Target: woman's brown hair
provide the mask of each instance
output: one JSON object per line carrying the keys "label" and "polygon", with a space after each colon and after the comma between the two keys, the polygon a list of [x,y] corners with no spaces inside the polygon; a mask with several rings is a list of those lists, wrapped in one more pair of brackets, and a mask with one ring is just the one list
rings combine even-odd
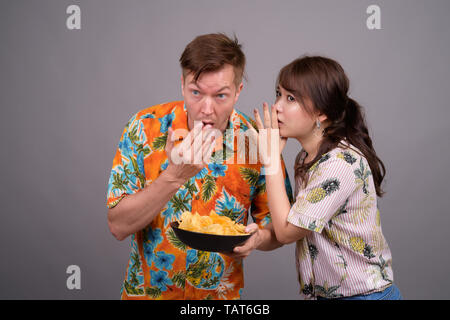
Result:
{"label": "woman's brown hair", "polygon": [[368,130],[362,107],[354,100],[348,96],[349,80],[340,64],[329,58],[317,56],[303,56],[293,61],[281,69],[276,83],[293,94],[303,106],[307,106],[304,101],[310,100],[314,110],[307,110],[310,114],[314,111],[327,116],[327,120],[319,150],[315,158],[306,164],[296,161],[294,169],[296,178],[299,177],[305,186],[307,183],[308,171],[324,154],[337,147],[341,140],[345,140],[358,149],[368,161],[373,178],[377,195],[381,197],[385,193],[380,187],[386,173],[385,166],[375,152]]}
{"label": "woman's brown hair", "polygon": [[214,33],[198,36],[187,45],[180,58],[180,62],[183,72],[183,76],[185,80],[187,74],[194,73],[194,79],[196,82],[203,72],[210,72],[219,70],[227,64],[232,65],[234,69],[234,81],[237,88],[243,80],[246,59],[237,38],[231,39],[226,35],[222,33]]}

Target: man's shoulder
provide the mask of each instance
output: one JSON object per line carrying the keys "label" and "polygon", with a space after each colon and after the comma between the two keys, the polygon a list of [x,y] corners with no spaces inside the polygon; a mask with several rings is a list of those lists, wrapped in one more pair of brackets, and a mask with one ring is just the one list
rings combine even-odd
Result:
{"label": "man's shoulder", "polygon": [[184,104],[184,101],[171,101],[173,102],[168,102],[151,106],[141,110],[136,113],[135,116],[136,120],[149,119],[158,119],[163,117],[171,113],[177,108],[183,108]]}

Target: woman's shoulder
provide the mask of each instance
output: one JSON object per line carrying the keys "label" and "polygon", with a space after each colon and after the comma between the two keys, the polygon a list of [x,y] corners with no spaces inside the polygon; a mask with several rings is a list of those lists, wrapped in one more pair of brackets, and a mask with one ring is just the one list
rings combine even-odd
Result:
{"label": "woman's shoulder", "polygon": [[336,147],[324,154],[322,156],[310,169],[310,170],[314,171],[315,169],[329,167],[335,167],[350,168],[354,166],[359,166],[360,163],[366,163],[365,157],[359,149],[344,140],[342,140]]}
{"label": "woman's shoulder", "polygon": [[338,145],[337,147],[332,150],[332,154],[337,158],[342,160],[351,165],[361,161],[366,161],[365,157],[361,151],[356,147],[349,143],[344,140],[342,140]]}
{"label": "woman's shoulder", "polygon": [[364,183],[364,193],[368,192],[368,179],[371,174],[370,168],[361,151],[354,146],[343,141],[336,147],[322,155],[320,159],[316,161],[310,169],[310,174],[308,184],[311,184],[311,187],[319,187],[325,190],[330,190],[334,188],[337,190],[352,192],[359,188]]}

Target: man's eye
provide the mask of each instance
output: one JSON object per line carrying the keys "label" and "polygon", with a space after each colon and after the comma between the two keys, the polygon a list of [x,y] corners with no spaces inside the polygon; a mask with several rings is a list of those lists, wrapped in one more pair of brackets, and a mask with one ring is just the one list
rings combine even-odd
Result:
{"label": "man's eye", "polygon": [[288,95],[287,99],[289,100],[287,101],[294,102],[295,100],[295,98],[293,96],[289,95]]}
{"label": "man's eye", "polygon": [[227,96],[224,94],[219,94],[216,96],[220,99],[223,99]]}
{"label": "man's eye", "polygon": [[194,95],[199,95],[199,91],[197,90],[193,90],[192,93]]}

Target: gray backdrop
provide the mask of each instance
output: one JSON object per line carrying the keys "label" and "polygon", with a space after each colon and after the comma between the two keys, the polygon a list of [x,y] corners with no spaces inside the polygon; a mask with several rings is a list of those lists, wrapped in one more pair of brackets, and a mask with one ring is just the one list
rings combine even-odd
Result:
{"label": "gray backdrop", "polygon": [[[129,255],[130,239],[118,243],[109,232],[106,217],[106,186],[118,140],[127,121],[137,111],[151,105],[181,98],[179,57],[185,45],[197,35],[214,32],[237,33],[248,59],[248,78],[238,104],[239,109],[249,114],[264,101],[273,102],[275,78],[280,68],[302,54],[320,54],[334,58],[342,64],[351,81],[351,95],[364,106],[376,150],[387,167],[386,194],[380,201],[383,230],[392,250],[395,280],[406,299],[449,299],[450,269],[448,230],[450,224],[449,209],[449,115],[448,101],[450,68],[449,59],[450,2],[446,0],[414,0],[243,1],[170,0],[150,1],[86,1],[66,0],[12,1],[0,0],[0,87],[1,123],[0,243],[1,251],[0,280],[0,298],[75,299],[118,299]],[[245,282],[244,299],[299,299],[294,257],[294,244],[269,253],[255,252],[245,261]],[[81,30],[68,30],[66,7],[75,3],[81,7]],[[366,9],[371,3],[381,7],[381,30],[368,30]],[[68,290],[66,268],[73,263],[81,268],[81,290]],[[301,145],[290,140],[284,152],[292,183],[294,158]]]}

